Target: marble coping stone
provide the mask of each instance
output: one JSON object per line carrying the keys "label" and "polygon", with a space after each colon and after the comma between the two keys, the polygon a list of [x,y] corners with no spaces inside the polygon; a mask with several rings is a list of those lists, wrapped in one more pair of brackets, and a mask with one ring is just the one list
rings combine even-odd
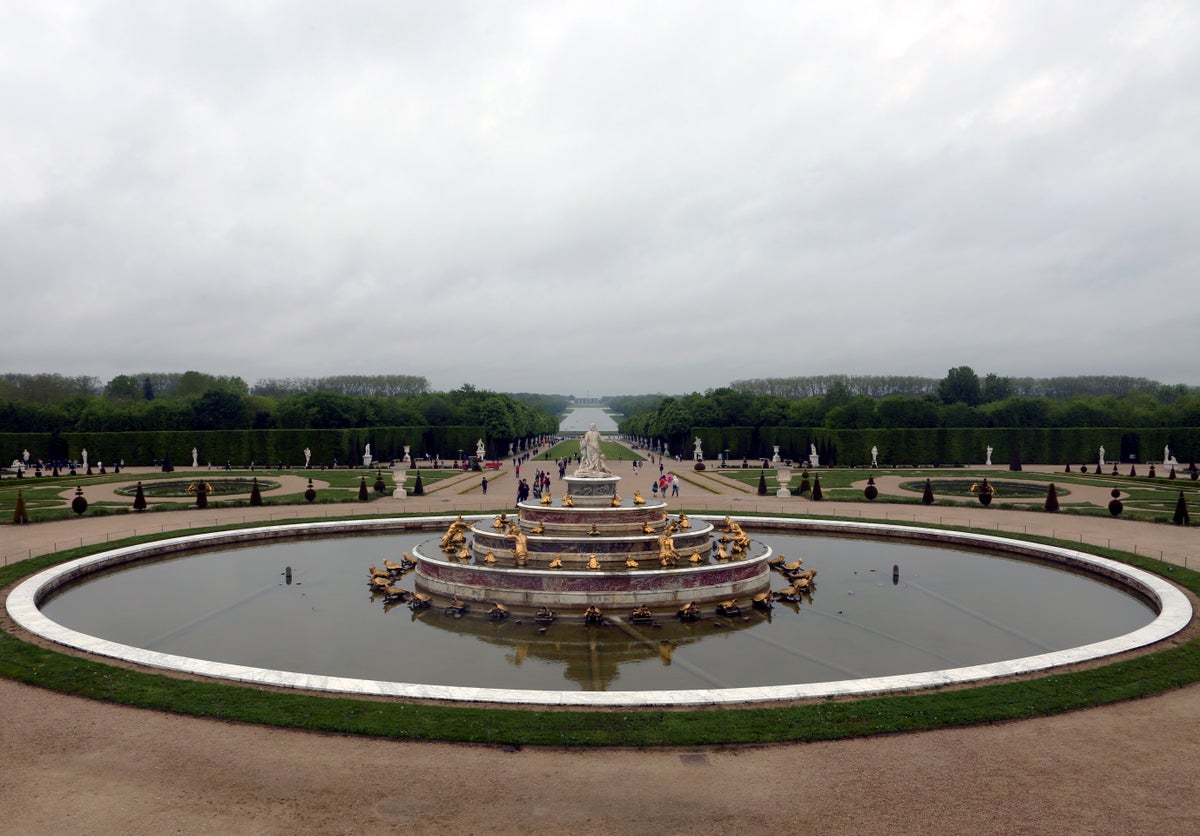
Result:
{"label": "marble coping stone", "polygon": [[[253,540],[299,536],[432,529],[455,517],[441,515],[383,520],[347,520],[252,528],[179,537],[153,543],[111,550],[51,567],[25,580],[11,592],[6,601],[7,612],[20,627],[54,642],[90,653],[151,667],[234,681],[307,690],[377,696],[462,702],[576,706],[693,706],[752,703],[903,692],[1043,671],[1146,647],[1180,632],[1190,621],[1194,612],[1186,596],[1165,579],[1133,567],[1073,549],[1032,544],[999,536],[850,521],[817,521],[779,517],[731,517],[747,528],[806,533],[832,532],[855,536],[930,540],[1004,553],[1016,553],[1066,565],[1117,581],[1149,600],[1159,613],[1153,622],[1128,634],[1073,648],[987,664],[882,677],[742,688],[645,691],[567,691],[482,688],[368,680],[265,669],[177,656],[124,645],[71,630],[43,616],[37,604],[62,584],[105,568],[155,555]],[[714,521],[726,515],[695,515]],[[463,515],[465,519],[485,519],[488,515]]]}

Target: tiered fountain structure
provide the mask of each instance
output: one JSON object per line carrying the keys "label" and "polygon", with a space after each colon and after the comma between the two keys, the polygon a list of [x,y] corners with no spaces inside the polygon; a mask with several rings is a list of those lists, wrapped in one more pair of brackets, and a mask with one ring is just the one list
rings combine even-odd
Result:
{"label": "tiered fountain structure", "polygon": [[522,502],[515,519],[504,515],[463,525],[458,547],[446,550],[430,542],[415,548],[417,586],[427,592],[475,602],[496,602],[521,608],[554,607],[570,608],[681,605],[744,598],[768,590],[770,547],[753,540],[743,549],[714,540],[715,528],[709,521],[690,521],[683,515],[671,518],[664,501],[619,497],[620,477],[609,473],[599,452],[599,434],[593,427],[581,442],[582,463],[574,475],[566,476],[567,493],[562,499]]}

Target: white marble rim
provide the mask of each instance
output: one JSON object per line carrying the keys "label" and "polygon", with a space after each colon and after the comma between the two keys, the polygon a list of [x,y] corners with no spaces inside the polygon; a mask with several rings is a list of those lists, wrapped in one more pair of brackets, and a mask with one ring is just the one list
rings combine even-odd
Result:
{"label": "white marble rim", "polygon": [[[92,654],[150,667],[249,684],[335,693],[456,702],[573,706],[695,706],[783,701],[842,696],[865,696],[918,690],[1044,671],[1144,648],[1178,633],[1190,622],[1193,612],[1188,598],[1165,579],[1140,569],[1084,552],[984,534],[885,524],[772,517],[730,517],[745,526],[775,530],[837,532],[859,536],[919,536],[945,543],[1002,551],[1015,549],[1114,579],[1149,599],[1159,612],[1153,622],[1125,635],[1064,650],[980,665],[891,676],[785,685],[716,689],[641,691],[573,691],[498,689],[371,680],[283,671],[195,659],[123,645],[66,628],[43,615],[37,603],[64,582],[150,552],[193,550],[231,539],[270,539],[306,533],[328,534],[365,528],[396,529],[446,522],[456,514],[385,519],[334,521],[248,528],[183,536],[107,551],[51,567],[23,581],[6,599],[7,612],[20,627],[52,642]],[[464,515],[463,519],[484,519],[491,515]],[[726,515],[696,515],[717,521]]]}

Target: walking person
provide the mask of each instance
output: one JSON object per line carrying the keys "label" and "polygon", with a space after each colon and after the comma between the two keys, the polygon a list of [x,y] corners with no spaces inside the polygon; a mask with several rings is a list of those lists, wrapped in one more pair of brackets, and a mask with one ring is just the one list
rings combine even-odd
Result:
{"label": "walking person", "polygon": [[485,495],[487,494],[488,485],[488,481],[485,475],[481,481],[481,486],[482,494]]}

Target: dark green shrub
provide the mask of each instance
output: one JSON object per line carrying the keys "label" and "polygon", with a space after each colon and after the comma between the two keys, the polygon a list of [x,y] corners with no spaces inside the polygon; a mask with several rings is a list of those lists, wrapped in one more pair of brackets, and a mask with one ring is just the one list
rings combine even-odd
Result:
{"label": "dark green shrub", "polygon": [[935,500],[934,493],[932,488],[930,479],[927,478],[924,488],[921,502],[926,505],[932,505]]}
{"label": "dark green shrub", "polygon": [[1173,517],[1173,522],[1177,525],[1188,525],[1190,522],[1190,517],[1183,491],[1180,491]]}
{"label": "dark green shrub", "polygon": [[23,495],[23,491],[18,490],[18,492],[12,519],[12,524],[28,524],[30,520]]}
{"label": "dark green shrub", "polygon": [[256,476],[252,482],[252,488],[249,500],[249,504],[256,507],[263,505],[263,501]]}
{"label": "dark green shrub", "polygon": [[1059,503],[1055,485],[1051,483],[1048,489],[1044,507],[1044,511],[1052,513],[1059,511]]}

